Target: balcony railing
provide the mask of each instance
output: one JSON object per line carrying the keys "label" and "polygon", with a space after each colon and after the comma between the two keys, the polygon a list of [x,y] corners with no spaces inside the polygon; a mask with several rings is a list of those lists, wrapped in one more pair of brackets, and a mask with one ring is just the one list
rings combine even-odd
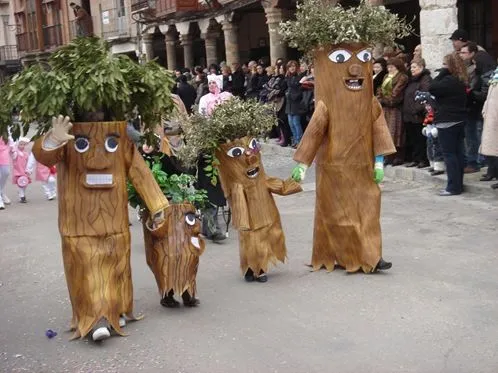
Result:
{"label": "balcony railing", "polygon": [[17,34],[16,37],[17,41],[18,51],[23,52],[38,50],[39,49],[38,44],[38,38],[36,32],[32,31],[30,32],[26,32]]}
{"label": "balcony railing", "polygon": [[6,46],[0,46],[0,60],[5,60],[3,61],[12,60],[19,60],[17,46],[15,45],[8,45]]}

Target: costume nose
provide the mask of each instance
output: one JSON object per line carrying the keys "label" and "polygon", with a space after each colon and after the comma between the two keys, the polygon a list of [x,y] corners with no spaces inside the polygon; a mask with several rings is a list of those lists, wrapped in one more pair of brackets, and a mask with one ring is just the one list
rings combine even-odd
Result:
{"label": "costume nose", "polygon": [[257,162],[257,157],[250,151],[245,151],[246,159],[246,163],[249,165],[251,165]]}
{"label": "costume nose", "polygon": [[362,72],[362,68],[360,65],[356,64],[352,64],[349,68],[348,70],[350,75],[354,77],[360,76]]}

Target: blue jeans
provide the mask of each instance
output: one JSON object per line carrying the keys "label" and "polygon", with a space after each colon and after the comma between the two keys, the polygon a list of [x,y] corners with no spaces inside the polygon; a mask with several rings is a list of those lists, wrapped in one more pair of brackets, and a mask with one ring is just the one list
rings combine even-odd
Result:
{"label": "blue jeans", "polygon": [[478,168],[479,166],[479,158],[480,158],[478,153],[480,145],[482,132],[483,123],[482,119],[470,118],[465,122],[465,145],[466,165],[471,167]]}
{"label": "blue jeans", "polygon": [[299,115],[288,114],[288,120],[289,124],[293,137],[293,144],[298,144],[300,141],[303,135],[301,123],[301,116]]}
{"label": "blue jeans", "polygon": [[446,170],[448,178],[446,190],[447,191],[454,194],[459,194],[463,192],[463,184],[465,161],[465,156],[464,137],[465,133],[464,122],[460,123],[448,128],[438,128],[438,136],[446,166]]}

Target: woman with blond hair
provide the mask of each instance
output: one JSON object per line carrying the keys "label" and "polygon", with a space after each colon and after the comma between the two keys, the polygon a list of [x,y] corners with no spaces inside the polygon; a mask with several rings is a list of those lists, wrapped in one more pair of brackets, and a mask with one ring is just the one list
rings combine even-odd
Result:
{"label": "woman with blond hair", "polygon": [[439,193],[440,196],[460,195],[463,191],[463,179],[465,163],[464,136],[464,124],[467,117],[466,102],[467,104],[467,95],[466,90],[468,83],[468,77],[466,68],[462,60],[456,53],[445,55],[443,62],[443,67],[438,75],[431,84],[429,91],[435,98],[437,105],[437,109],[435,113],[434,123],[438,131],[438,136],[442,151],[447,171],[448,179],[446,188]]}

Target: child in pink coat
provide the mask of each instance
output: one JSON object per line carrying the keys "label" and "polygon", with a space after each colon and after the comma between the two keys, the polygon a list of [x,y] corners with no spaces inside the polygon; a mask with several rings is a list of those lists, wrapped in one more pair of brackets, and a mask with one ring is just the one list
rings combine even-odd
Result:
{"label": "child in pink coat", "polygon": [[27,170],[30,176],[35,169],[35,180],[40,181],[45,195],[48,200],[53,200],[56,196],[56,180],[55,176],[56,174],[56,170],[55,166],[51,167],[50,168],[38,162],[35,158],[33,153],[31,153],[28,159]]}
{"label": "child in pink coat", "polygon": [[5,205],[11,204],[9,200],[5,193],[5,186],[7,182],[10,171],[10,152],[14,145],[13,138],[9,135],[7,139],[0,137],[0,210],[5,209]]}
{"label": "child in pink coat", "polygon": [[26,203],[25,190],[27,186],[31,181],[28,174],[27,167],[28,160],[29,154],[25,149],[26,145],[30,143],[30,139],[25,137],[20,137],[16,146],[11,149],[11,155],[13,162],[13,170],[12,181],[15,186],[16,184],[18,188],[19,198],[21,203]]}

